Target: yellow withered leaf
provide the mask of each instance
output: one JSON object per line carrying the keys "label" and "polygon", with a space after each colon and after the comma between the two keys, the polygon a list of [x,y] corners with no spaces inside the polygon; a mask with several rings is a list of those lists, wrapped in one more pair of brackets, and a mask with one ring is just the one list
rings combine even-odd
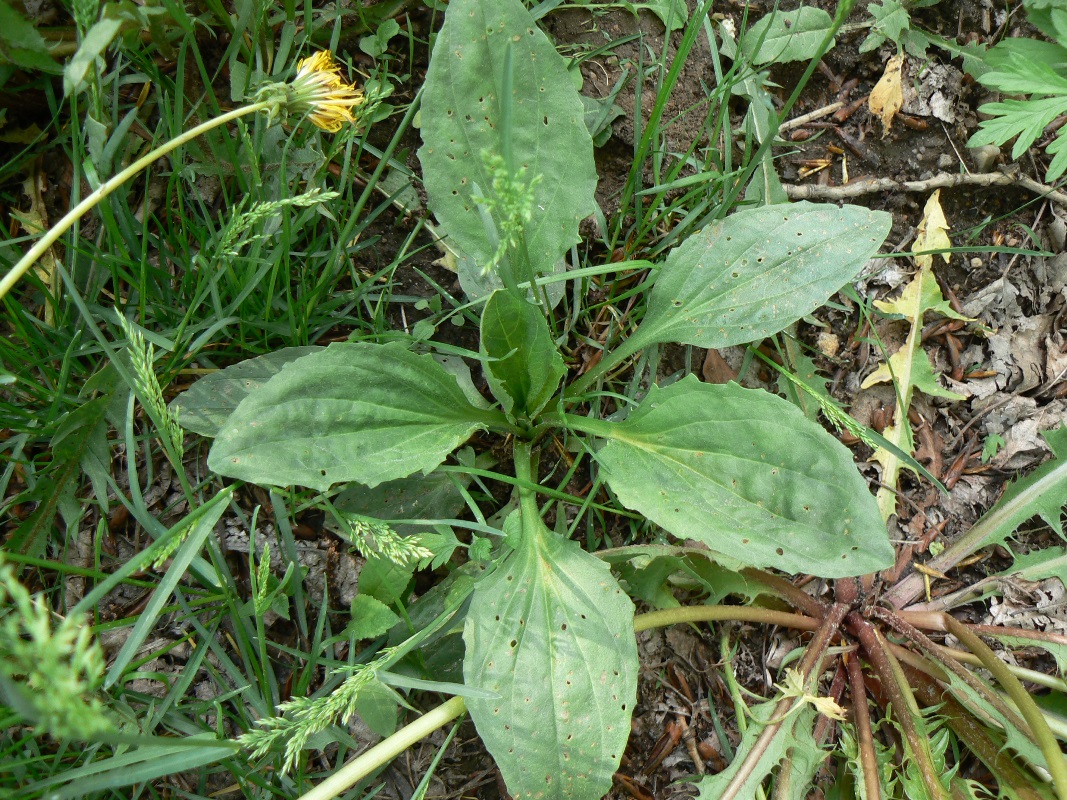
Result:
{"label": "yellow withered leaf", "polygon": [[903,105],[902,74],[904,55],[900,54],[891,58],[887,63],[883,74],[869,96],[868,104],[871,112],[882,120],[883,128],[883,138],[887,135],[894,118]]}
{"label": "yellow withered leaf", "polygon": [[[950,228],[939,201],[939,188],[930,196],[924,209],[922,220],[920,221],[914,247],[914,251],[918,253],[934,250],[947,249],[952,246],[948,232]],[[915,263],[921,267],[932,266],[934,257],[932,254],[915,256]],[[948,252],[940,253],[947,264],[951,260]]]}

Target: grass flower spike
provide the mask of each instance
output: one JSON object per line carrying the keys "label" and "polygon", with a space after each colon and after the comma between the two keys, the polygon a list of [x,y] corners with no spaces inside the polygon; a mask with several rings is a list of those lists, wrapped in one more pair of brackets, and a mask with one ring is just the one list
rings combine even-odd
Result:
{"label": "grass flower spike", "polygon": [[357,122],[349,109],[364,104],[364,92],[344,82],[340,74],[340,69],[329,51],[320,51],[299,62],[296,75],[289,85],[288,92],[287,111],[291,114],[307,113],[312,124],[329,132],[338,132],[345,123],[353,124]]}

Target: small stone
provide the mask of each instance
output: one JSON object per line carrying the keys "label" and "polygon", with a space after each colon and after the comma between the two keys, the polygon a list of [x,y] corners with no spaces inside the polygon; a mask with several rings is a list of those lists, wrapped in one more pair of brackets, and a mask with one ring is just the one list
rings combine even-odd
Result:
{"label": "small stone", "polygon": [[1000,155],[1000,151],[998,147],[994,145],[985,145],[977,148],[968,148],[974,164],[975,171],[981,173],[987,173],[991,171]]}
{"label": "small stone", "polygon": [[838,336],[829,332],[822,332],[817,335],[816,345],[819,351],[824,355],[830,358],[835,357],[840,350],[840,340]]}
{"label": "small stone", "polygon": [[952,155],[947,153],[943,153],[939,156],[937,164],[939,169],[946,170],[953,168],[956,162]]}
{"label": "small stone", "polygon": [[976,269],[982,267],[984,263],[982,259],[978,257],[971,258],[970,264],[971,268]]}

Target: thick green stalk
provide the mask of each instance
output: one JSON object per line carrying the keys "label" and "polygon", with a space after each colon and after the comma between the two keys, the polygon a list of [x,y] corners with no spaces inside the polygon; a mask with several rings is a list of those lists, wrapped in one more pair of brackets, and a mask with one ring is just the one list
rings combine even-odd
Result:
{"label": "thick green stalk", "polygon": [[466,709],[463,697],[456,696],[422,716],[346,764],[317,786],[302,796],[299,800],[328,800],[337,796],[426,736],[460,716]]}
{"label": "thick green stalk", "polygon": [[148,167],[158,159],[191,140],[208,131],[243,116],[266,109],[273,104],[267,101],[240,107],[194,127],[156,148],[104,182],[67,213],[38,240],[0,281],[0,300],[4,297],[41,256],[82,216],[130,179]]}

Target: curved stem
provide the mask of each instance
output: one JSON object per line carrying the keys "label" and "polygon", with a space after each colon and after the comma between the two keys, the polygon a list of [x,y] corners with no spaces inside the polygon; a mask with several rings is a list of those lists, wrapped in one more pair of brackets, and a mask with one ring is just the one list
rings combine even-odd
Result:
{"label": "curved stem", "polygon": [[914,762],[932,798],[939,800],[947,800],[950,796],[934,763],[928,740],[919,730],[918,721],[922,719],[922,715],[902,667],[890,651],[886,642],[877,629],[863,619],[856,627],[868,659],[879,675],[880,681],[895,711],[895,715],[906,740]]}
{"label": "curved stem", "polygon": [[423,738],[460,716],[466,709],[463,697],[456,696],[420,717],[349,762],[300,798],[300,800],[328,800],[337,796]]}
{"label": "curved stem", "polygon": [[1049,727],[1040,709],[1018,679],[1008,670],[1006,666],[984,642],[964,624],[946,614],[946,623],[949,631],[982,660],[983,664],[1003,687],[1019,709],[1046,759],[1048,771],[1051,775],[1054,790],[1059,800],[1067,800],[1067,763],[1056,739]]}
{"label": "curved stem", "polygon": [[747,606],[732,606],[710,605],[704,606],[681,607],[650,612],[635,617],[634,624],[635,632],[682,623],[721,621],[734,621],[757,622],[802,630],[817,630],[820,625],[820,620],[805,615]]}
{"label": "curved stem", "polygon": [[240,117],[268,108],[272,103],[261,102],[241,107],[199,124],[156,148],[104,182],[67,213],[38,240],[0,281],[0,300],[4,297],[41,256],[84,214],[129,180],[161,157],[200,135]]}
{"label": "curved stem", "polygon": [[[466,709],[463,697],[456,696],[422,716],[346,764],[309,792],[301,796],[300,800],[329,800],[339,795],[421,739],[460,716]],[[699,606],[653,612],[636,616],[634,620],[634,632],[686,622],[735,620],[740,621],[756,621],[809,630],[819,630],[820,621],[801,615],[743,606]],[[520,468],[519,443],[516,448],[516,472],[530,471],[530,458],[520,459],[527,467]],[[824,623],[823,627],[832,635],[832,631]]]}

